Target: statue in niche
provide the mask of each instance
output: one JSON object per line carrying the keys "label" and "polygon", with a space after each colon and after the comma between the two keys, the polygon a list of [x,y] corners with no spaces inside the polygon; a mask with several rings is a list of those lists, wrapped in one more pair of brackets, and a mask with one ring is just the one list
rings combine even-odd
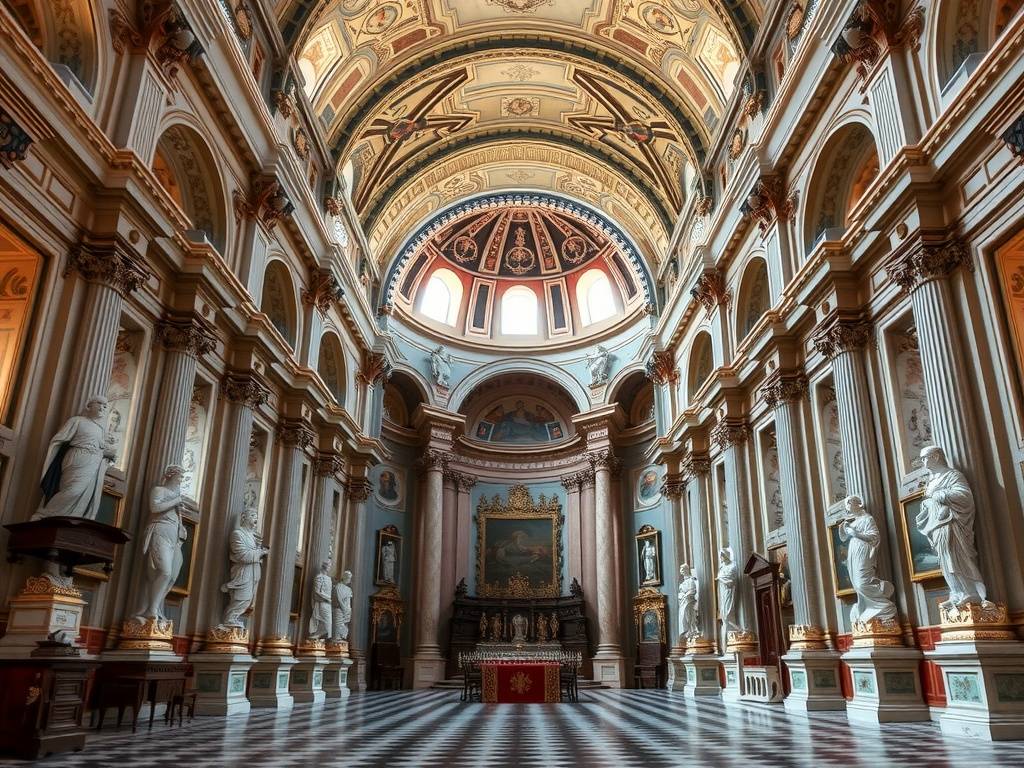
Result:
{"label": "statue in niche", "polygon": [[719,606],[720,616],[723,626],[727,632],[731,630],[737,631],[741,629],[734,619],[735,603],[735,595],[739,579],[738,567],[733,561],[732,551],[731,547],[726,547],[719,550],[719,567],[716,578],[718,584]]}
{"label": "statue in niche", "polygon": [[486,611],[482,611],[479,623],[479,636],[481,641],[485,641],[487,636],[488,622]]}
{"label": "statue in niche", "polygon": [[503,638],[503,623],[500,614],[495,613],[490,619],[491,635],[491,640],[493,641],[500,642]]}
{"label": "statue in niche", "polygon": [[547,621],[543,614],[538,614],[536,618],[536,641],[541,642],[546,642],[548,639],[548,628]]}
{"label": "statue in niche", "polygon": [[521,643],[526,642],[529,628],[528,620],[521,614],[515,614],[512,619],[512,642],[517,643]]}
{"label": "statue in niche", "polygon": [[397,559],[397,551],[393,542],[389,539],[384,542],[381,548],[381,557],[383,581],[393,584],[397,583],[395,577],[395,567]]}
{"label": "statue in niche", "polygon": [[698,599],[699,581],[687,564],[682,564],[679,569],[680,581],[678,592],[678,608],[679,634],[680,638],[689,639],[696,637],[700,634],[698,623]]}
{"label": "statue in niche", "polygon": [[586,367],[591,377],[591,386],[595,387],[607,384],[609,378],[611,365],[611,355],[607,348],[601,345],[597,345],[595,355],[588,354],[586,360]]}
{"label": "statue in niche", "polygon": [[165,599],[178,576],[183,563],[182,545],[188,535],[182,521],[182,506],[181,483],[185,470],[177,465],[168,465],[165,470],[159,484],[153,487],[150,494],[150,507],[148,523],[143,534],[142,551],[144,559],[142,608],[135,618],[140,624],[150,619],[159,623],[167,620],[164,610]]}
{"label": "statue in niche", "polygon": [[641,553],[644,572],[644,579],[645,583],[658,581],[657,573],[656,550],[651,538],[645,538]]}
{"label": "statue in niche", "polygon": [[895,620],[897,615],[896,606],[890,598],[894,591],[894,585],[877,577],[877,559],[880,534],[876,522],[864,507],[861,499],[854,494],[845,499],[845,508],[851,516],[840,524],[839,534],[842,541],[849,541],[847,565],[852,584],[857,595],[857,602],[851,609],[850,618],[851,622],[879,620],[887,623]]}
{"label": "statue in niche", "polygon": [[350,586],[352,579],[352,572],[347,570],[342,573],[340,580],[334,586],[334,592],[333,617],[331,639],[337,642],[347,640],[349,632],[349,626],[352,616],[352,607],[353,591]]}
{"label": "statue in niche", "polygon": [[942,608],[963,607],[969,603],[979,603],[987,609],[994,606],[987,599],[987,591],[978,566],[978,557],[974,539],[975,506],[972,490],[961,472],[949,466],[944,450],[937,446],[927,446],[920,452],[923,464],[930,474],[923,501],[915,522],[938,556],[940,568],[950,592],[948,599],[941,604]]}
{"label": "statue in niche", "polygon": [[238,525],[231,534],[229,544],[229,555],[231,563],[229,581],[222,585],[221,591],[229,594],[229,601],[223,615],[221,626],[228,627],[246,628],[241,617],[253,607],[261,574],[261,561],[269,553],[269,549],[261,546],[261,542],[256,533],[258,514],[256,510],[250,507],[241,512]]}
{"label": "statue in niche", "polygon": [[319,573],[314,577],[312,592],[312,601],[310,618],[308,626],[308,638],[313,639],[325,639],[330,635],[332,628],[332,580],[329,574],[331,566],[331,560],[329,556],[326,561],[322,562]]}
{"label": "statue in niche", "polygon": [[560,622],[556,613],[551,613],[549,621],[550,635],[552,641],[559,641]]}
{"label": "statue in niche", "polygon": [[43,501],[31,520],[37,520],[49,517],[75,517],[95,519],[98,514],[106,471],[115,458],[116,444],[109,434],[103,422],[109,408],[107,398],[95,394],[88,399],[81,415],[72,416],[53,437],[50,442],[41,482]]}
{"label": "statue in niche", "polygon": [[430,352],[430,359],[431,371],[434,381],[437,386],[447,388],[449,385],[453,364],[452,356],[445,349],[441,344]]}

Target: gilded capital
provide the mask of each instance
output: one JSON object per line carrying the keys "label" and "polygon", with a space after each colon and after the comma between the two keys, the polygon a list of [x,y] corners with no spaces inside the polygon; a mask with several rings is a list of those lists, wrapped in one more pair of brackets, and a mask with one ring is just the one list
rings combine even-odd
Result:
{"label": "gilded capital", "polygon": [[678,381],[680,374],[679,370],[676,366],[674,353],[670,350],[654,351],[646,364],[646,375],[655,385],[664,385]]}
{"label": "gilded capital", "polygon": [[870,322],[858,320],[845,320],[837,318],[826,322],[814,336],[812,340],[815,347],[823,356],[830,360],[845,352],[855,351],[866,346],[872,336],[873,327]]}
{"label": "gilded capital", "polygon": [[316,437],[316,433],[307,421],[296,419],[282,421],[277,427],[277,438],[281,443],[290,448],[306,449],[313,445]]}
{"label": "gilded capital", "polygon": [[206,324],[193,317],[185,319],[171,318],[166,319],[157,326],[157,335],[164,347],[170,350],[181,351],[194,357],[198,357],[212,352],[216,346],[216,339]]}
{"label": "gilded capital", "polygon": [[711,432],[710,438],[713,444],[723,451],[729,448],[743,444],[750,437],[750,428],[746,423],[723,420],[716,425]]}
{"label": "gilded capital", "polygon": [[347,486],[347,490],[349,499],[357,503],[364,503],[369,499],[372,489],[371,483],[365,478],[350,480]]}
{"label": "gilded capital", "polygon": [[252,408],[256,408],[268,402],[269,398],[269,392],[263,384],[251,373],[228,373],[221,382],[221,395],[229,400]]}
{"label": "gilded capital", "polygon": [[321,452],[317,454],[315,469],[316,475],[320,477],[329,477],[341,475],[344,469],[344,461],[341,455],[334,453]]}
{"label": "gilded capital", "polygon": [[65,274],[76,272],[85,280],[107,285],[118,291],[121,295],[126,296],[141,287],[149,277],[149,273],[131,256],[126,253],[113,242],[100,243],[90,242],[82,242],[73,247],[69,254]]}
{"label": "gilded capital", "polygon": [[384,354],[378,353],[369,353],[364,356],[362,369],[357,373],[357,378],[364,383],[372,387],[387,382],[390,378],[392,371],[392,367],[390,362]]}
{"label": "gilded capital", "polygon": [[911,292],[927,281],[947,277],[961,267],[973,270],[973,258],[970,247],[963,240],[955,239],[938,244],[921,244],[916,248],[900,254],[886,265],[887,276],[904,291]]}
{"label": "gilded capital", "polygon": [[320,312],[325,314],[335,302],[340,301],[344,295],[344,292],[331,270],[318,270],[313,273],[310,282],[310,286],[302,290],[302,299],[305,304],[316,307]]}
{"label": "gilded capital", "polygon": [[689,453],[683,460],[681,466],[681,480],[685,482],[685,480],[694,477],[706,475],[710,472],[710,461],[706,454],[695,454]]}
{"label": "gilded capital", "polygon": [[728,307],[731,301],[731,294],[727,289],[725,279],[721,270],[715,269],[701,274],[698,278],[695,286],[691,291],[691,296],[701,304],[709,314],[718,306]]}
{"label": "gilded capital", "polygon": [[674,501],[682,497],[685,489],[685,483],[681,475],[669,475],[663,482],[660,489],[662,495]]}

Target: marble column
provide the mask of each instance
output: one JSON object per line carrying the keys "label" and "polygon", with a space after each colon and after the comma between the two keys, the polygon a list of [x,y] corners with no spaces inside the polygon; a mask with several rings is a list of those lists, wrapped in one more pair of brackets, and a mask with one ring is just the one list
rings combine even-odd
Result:
{"label": "marble column", "polygon": [[[675,543],[675,556],[662,566],[672,569],[667,572],[666,584],[669,590],[669,601],[678,603],[677,598],[680,581],[679,569],[683,562],[691,565],[686,545],[690,532],[684,532],[685,527],[683,505],[684,482],[681,475],[667,474],[661,488],[662,496],[669,501],[670,517]],[[671,643],[670,656],[681,657],[686,651],[686,639],[680,631],[680,618],[676,609],[674,623],[668,628],[667,635]],[[670,673],[670,679],[674,676]]]}
{"label": "marble column", "polygon": [[475,543],[470,540],[471,529],[472,511],[470,503],[470,492],[477,482],[477,477],[464,473],[459,473],[457,477],[457,498],[456,519],[457,541],[456,549],[455,576],[456,583],[463,579],[468,579],[470,567],[470,553],[475,552]]}
{"label": "marble column", "polygon": [[567,494],[567,539],[566,546],[569,578],[582,580],[583,540],[582,535],[580,493],[582,479],[577,472],[560,476],[560,481]]}
{"label": "marble column", "polygon": [[146,270],[120,242],[81,242],[73,248],[68,257],[66,272],[77,272],[87,283],[84,307],[78,322],[77,351],[76,362],[67,382],[67,408],[76,414],[91,395],[105,395],[109,387],[116,343],[125,297],[140,287],[149,278]]}
{"label": "marble column", "polygon": [[352,584],[354,591],[352,616],[349,626],[349,653],[353,660],[349,682],[350,690],[365,691],[367,686],[366,668],[369,624],[367,620],[368,603],[363,597],[369,593],[369,586],[373,583],[372,562],[368,562],[368,558],[372,558],[374,543],[366,536],[367,506],[372,490],[370,482],[363,476],[349,479],[347,487],[348,503],[346,525],[346,551],[347,565],[341,566],[353,572],[355,578],[363,579],[365,584]]}
{"label": "marble column", "polygon": [[417,601],[417,618],[415,632],[415,648],[413,660],[413,688],[429,687],[439,680],[443,670],[444,661],[441,651],[438,634],[441,578],[442,574],[443,496],[443,475],[448,456],[445,452],[434,449],[427,449],[420,460],[420,464],[425,474],[424,492],[420,507],[421,513],[420,541],[418,546]]}
{"label": "marble column", "polygon": [[588,467],[578,473],[580,485],[581,529],[582,550],[581,567],[582,571],[581,584],[583,590],[589,627],[591,628],[591,643],[596,639],[592,632],[597,626],[597,593],[598,571],[596,521],[595,510],[595,473],[593,467]]}
{"label": "marble column", "polygon": [[624,659],[621,646],[619,617],[616,613],[617,603],[616,565],[615,560],[619,555],[615,548],[615,519],[611,495],[611,475],[619,461],[610,449],[601,449],[591,453],[588,457],[594,469],[594,509],[596,546],[598,643],[594,663],[595,678],[603,683],[616,687],[624,686]]}
{"label": "marble column", "polygon": [[338,477],[343,469],[343,460],[339,454],[327,452],[317,454],[314,467],[315,475],[314,498],[307,539],[307,553],[303,589],[303,610],[299,620],[299,636],[304,639],[307,635],[311,608],[311,594],[321,563],[330,560],[332,564],[329,572],[333,581],[345,567],[340,563],[341,553],[336,547],[335,536],[337,529],[337,512],[334,505],[334,495]]}
{"label": "marble column", "polygon": [[458,489],[458,472],[446,467],[443,472],[442,535],[442,554],[440,576],[440,585],[438,591],[438,639],[440,648],[448,648],[448,621],[451,615],[456,579],[456,561],[457,557],[456,544],[457,509]]}
{"label": "marble column", "polygon": [[709,514],[708,483],[710,472],[710,463],[707,455],[697,455],[690,453],[684,461],[682,467],[682,478],[686,486],[679,489],[681,493],[687,489],[687,498],[696,501],[693,505],[686,503],[689,532],[690,557],[689,564],[698,579],[698,625],[702,634],[713,646],[705,652],[713,652],[717,626],[715,611],[715,576],[717,572],[717,557],[711,547],[711,518]]}

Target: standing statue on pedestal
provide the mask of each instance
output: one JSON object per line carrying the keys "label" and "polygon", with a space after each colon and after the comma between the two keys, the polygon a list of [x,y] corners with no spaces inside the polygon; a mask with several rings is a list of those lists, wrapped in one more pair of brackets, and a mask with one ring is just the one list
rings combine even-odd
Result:
{"label": "standing statue on pedestal", "polygon": [[89,398],[81,415],[71,417],[51,440],[40,485],[44,495],[43,502],[33,516],[33,520],[59,516],[95,519],[98,513],[105,475],[110,463],[114,460],[116,444],[107,432],[104,421],[109,406],[106,397],[96,395]]}
{"label": "standing statue on pedestal", "polygon": [[308,628],[308,639],[324,639],[328,637],[332,628],[332,580],[329,574],[332,560],[328,559],[321,564],[320,571],[314,578],[312,593],[312,600],[311,613]]}
{"label": "standing statue on pedestal", "polygon": [[512,642],[517,643],[522,643],[526,642],[529,628],[528,620],[521,614],[516,613],[513,617],[511,622],[513,631]]}
{"label": "standing statue on pedestal", "polygon": [[451,354],[447,352],[443,346],[439,345],[438,347],[431,351],[430,356],[431,371],[435,384],[440,387],[448,388],[453,365]]}
{"label": "standing statue on pedestal", "polygon": [[720,616],[725,632],[741,629],[734,619],[735,601],[735,595],[739,579],[738,568],[732,559],[732,550],[730,546],[721,549],[719,553],[720,563],[716,578],[718,582],[719,606]]}
{"label": "standing statue on pedestal", "polygon": [[350,586],[352,579],[352,572],[347,570],[342,573],[340,580],[334,585],[334,601],[332,639],[336,642],[348,640],[349,626],[352,616],[352,605],[353,591]]}
{"label": "standing statue on pedestal", "polygon": [[381,548],[382,581],[393,584],[397,583],[395,576],[395,567],[397,560],[397,551],[393,543],[390,539],[385,541]]}
{"label": "standing statue on pedestal", "polygon": [[551,613],[549,621],[550,633],[551,640],[557,642],[559,639],[560,622],[556,613]]}
{"label": "standing statue on pedestal", "polygon": [[548,638],[548,626],[546,618],[543,614],[538,614],[536,618],[536,636],[535,640],[538,642],[546,642]]}
{"label": "standing statue on pedestal", "polygon": [[897,616],[896,606],[890,598],[894,591],[894,585],[877,577],[877,550],[880,540],[880,533],[874,518],[869,514],[858,496],[852,495],[845,499],[845,508],[852,516],[841,523],[839,530],[840,540],[850,542],[848,547],[847,568],[858,600],[851,609],[850,622],[866,622],[877,620],[888,623],[894,621]]}
{"label": "standing statue on pedestal", "polygon": [[658,581],[656,557],[656,551],[651,538],[645,538],[641,553],[644,572],[644,579],[645,583]]}
{"label": "standing statue on pedestal", "polygon": [[594,355],[587,355],[586,367],[591,376],[591,386],[595,387],[607,384],[610,375],[611,359],[610,351],[602,345],[598,345]]}
{"label": "standing statue on pedestal", "polygon": [[700,634],[698,623],[698,597],[699,583],[697,577],[692,572],[687,564],[681,564],[679,571],[681,579],[678,590],[678,606],[679,636],[688,640],[695,638]]}
{"label": "standing statue on pedestal", "polygon": [[229,627],[246,628],[241,618],[253,605],[261,575],[261,560],[269,553],[269,549],[263,547],[256,533],[256,527],[258,519],[257,511],[252,508],[246,508],[241,512],[238,526],[231,534],[229,544],[229,555],[231,563],[230,580],[221,586],[221,590],[229,594],[229,602],[224,612],[221,626]]}
{"label": "standing statue on pedestal", "polygon": [[184,471],[182,467],[170,464],[165,470],[160,483],[152,488],[150,495],[150,509],[148,523],[143,535],[142,548],[144,563],[143,607],[135,618],[140,624],[150,619],[160,622],[165,621],[164,602],[179,573],[183,563],[182,547],[187,535],[182,519],[182,499],[180,487]]}
{"label": "standing statue on pedestal", "polygon": [[987,591],[978,566],[978,557],[974,539],[975,505],[971,488],[961,472],[949,466],[943,448],[929,445],[920,451],[924,466],[931,473],[916,523],[937,554],[942,573],[950,592],[948,599],[941,604],[943,608],[962,607],[969,603],[978,603],[987,608],[993,606],[986,598]]}

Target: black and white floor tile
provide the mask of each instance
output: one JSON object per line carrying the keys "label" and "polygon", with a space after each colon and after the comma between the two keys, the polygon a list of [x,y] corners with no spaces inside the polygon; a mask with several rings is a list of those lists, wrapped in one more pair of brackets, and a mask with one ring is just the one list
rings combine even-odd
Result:
{"label": "black and white floor tile", "polygon": [[[233,718],[198,718],[180,728],[157,724],[150,733],[143,726],[134,737],[128,728],[91,735],[86,751],[55,756],[32,765],[72,768],[180,765],[189,768],[280,766],[423,767],[576,766],[625,768],[629,766],[797,766],[801,768],[920,766],[931,768],[1024,766],[1024,742],[995,744],[944,739],[935,723],[908,724],[852,729],[843,713],[822,713],[803,718],[787,715],[781,706],[724,705],[718,700],[694,702],[663,691],[585,691],[577,704],[460,704],[458,691],[366,693],[317,706],[301,705],[289,712],[261,710]],[[0,765],[27,764],[1,761]]]}

